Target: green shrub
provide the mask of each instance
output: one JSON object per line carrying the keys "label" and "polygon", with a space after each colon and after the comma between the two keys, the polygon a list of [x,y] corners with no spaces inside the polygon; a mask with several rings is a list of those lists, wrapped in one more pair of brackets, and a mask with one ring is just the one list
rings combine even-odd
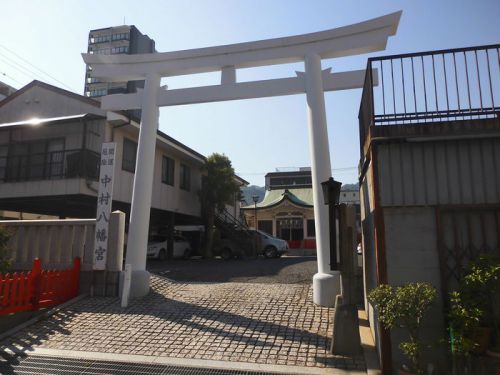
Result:
{"label": "green shrub", "polygon": [[399,287],[395,287],[388,285],[381,285],[370,292],[367,299],[377,308],[379,319],[383,326],[388,329],[399,328],[405,329],[408,333],[410,341],[402,342],[399,347],[402,351],[409,359],[412,365],[412,370],[419,374],[423,374],[424,370],[421,357],[422,351],[425,346],[420,337],[420,330],[423,318],[426,313],[435,299],[437,294],[436,290],[429,283],[412,283]]}
{"label": "green shrub", "polygon": [[450,327],[450,348],[453,355],[460,356],[469,356],[476,347],[477,345],[473,339],[475,330],[480,324],[483,313],[482,310],[475,306],[470,305],[470,302],[464,300],[464,297],[458,292],[452,292],[450,295],[450,309],[449,313]]}
{"label": "green shrub", "polygon": [[494,329],[497,342],[500,335],[497,316],[499,311],[497,304],[497,294],[500,290],[500,254],[489,254],[483,255],[470,263],[468,271],[460,283],[458,291],[450,294],[450,310],[449,314],[450,324],[450,348],[454,356],[469,356],[479,345],[474,341],[477,337],[476,332],[479,327],[488,327]]}

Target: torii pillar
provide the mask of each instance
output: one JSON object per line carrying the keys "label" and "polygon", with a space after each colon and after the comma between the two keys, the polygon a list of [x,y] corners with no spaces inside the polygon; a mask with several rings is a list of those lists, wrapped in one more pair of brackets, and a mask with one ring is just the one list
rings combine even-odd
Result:
{"label": "torii pillar", "polygon": [[340,271],[330,271],[330,252],[329,215],[328,207],[324,203],[321,183],[331,178],[331,168],[327,125],[320,56],[316,54],[307,54],[305,58],[306,96],[307,100],[309,141],[313,194],[318,271],[313,278],[313,302],[325,306],[334,306],[336,296],[341,293],[340,282]]}
{"label": "torii pillar", "polygon": [[152,182],[154,178],[154,167],[156,144],[156,135],[159,124],[159,107],[157,103],[157,94],[160,87],[161,78],[158,74],[150,73],[146,77],[142,100],[142,113],[138,144],[135,173],[134,177],[129,230],[129,235],[127,241],[127,248],[133,250],[126,253],[126,263],[132,266],[132,280],[130,292],[131,296],[144,296],[149,292],[150,274],[146,269],[146,258],[144,253],[147,249],[152,193]]}

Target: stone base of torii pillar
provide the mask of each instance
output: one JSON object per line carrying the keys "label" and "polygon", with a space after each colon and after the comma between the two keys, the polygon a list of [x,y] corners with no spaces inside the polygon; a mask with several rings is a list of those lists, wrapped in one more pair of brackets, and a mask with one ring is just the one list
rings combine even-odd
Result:
{"label": "stone base of torii pillar", "polygon": [[320,273],[316,273],[313,277],[313,302],[319,305],[326,307],[334,307],[335,303],[336,297],[341,294],[341,277],[340,272],[336,271],[332,271],[332,274]]}

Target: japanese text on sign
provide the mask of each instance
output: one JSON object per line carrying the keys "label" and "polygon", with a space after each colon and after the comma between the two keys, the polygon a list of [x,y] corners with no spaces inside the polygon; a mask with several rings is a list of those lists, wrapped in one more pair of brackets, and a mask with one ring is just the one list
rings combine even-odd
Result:
{"label": "japanese text on sign", "polygon": [[111,213],[113,189],[114,171],[114,161],[115,157],[116,143],[102,143],[99,182],[99,186],[97,198],[97,208],[95,234],[95,240],[93,262],[93,270],[105,270],[106,266],[106,259],[108,244],[108,239],[109,221]]}

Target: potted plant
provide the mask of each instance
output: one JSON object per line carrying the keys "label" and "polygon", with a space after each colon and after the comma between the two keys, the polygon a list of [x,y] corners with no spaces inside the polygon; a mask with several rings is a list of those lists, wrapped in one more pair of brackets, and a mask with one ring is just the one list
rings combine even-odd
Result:
{"label": "potted plant", "polygon": [[399,374],[407,374],[412,373],[420,375],[424,373],[424,367],[422,359],[422,351],[425,345],[420,336],[422,321],[426,313],[436,297],[436,291],[434,287],[427,283],[410,283],[404,286],[396,287],[388,285],[381,285],[371,291],[368,296],[368,300],[377,308],[379,319],[382,325],[388,329],[399,328],[405,329],[408,333],[409,341],[402,342],[399,346],[410,362],[409,373],[405,370],[399,370]]}

